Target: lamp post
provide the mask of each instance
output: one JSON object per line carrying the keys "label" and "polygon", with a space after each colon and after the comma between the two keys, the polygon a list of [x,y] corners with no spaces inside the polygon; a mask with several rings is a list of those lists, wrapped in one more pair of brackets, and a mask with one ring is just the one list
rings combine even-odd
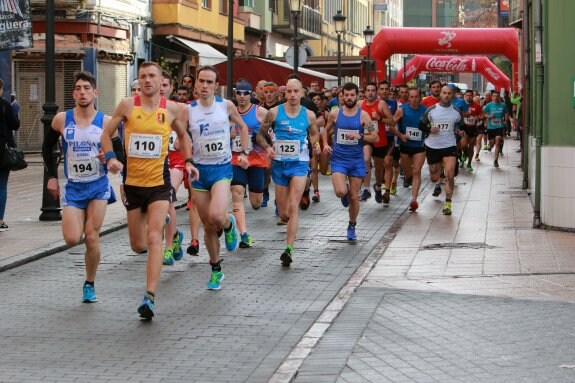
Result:
{"label": "lamp post", "polygon": [[302,10],[303,0],[290,0],[290,10],[293,17],[294,25],[294,66],[293,64],[294,69],[294,73],[296,74],[298,73],[299,59],[299,53],[298,28],[299,16]]}
{"label": "lamp post", "polygon": [[233,85],[234,87],[233,78],[233,61],[234,57],[233,42],[233,8],[234,2],[233,0],[229,0],[228,7],[228,26],[227,49],[227,57],[228,59],[226,75],[227,79],[226,96],[230,100],[233,96]]}
{"label": "lamp post", "polygon": [[[54,0],[46,0],[46,19],[45,42],[45,56],[46,60],[45,75],[45,102],[42,107],[44,111],[44,115],[41,119],[44,126],[44,136],[45,138],[51,128],[52,121],[58,109],[58,106],[55,101],[55,50],[54,27]],[[56,221],[61,220],[61,209],[59,199],[54,199],[47,189],[48,175],[45,168],[43,175],[43,192],[41,212],[39,219],[41,221]],[[55,162],[55,156],[59,154],[53,149],[53,159]]]}
{"label": "lamp post", "polygon": [[403,83],[406,84],[406,70],[407,56],[403,56]]}
{"label": "lamp post", "polygon": [[338,86],[341,86],[341,35],[345,29],[345,24],[346,16],[343,15],[341,10],[338,10],[336,14],[332,17],[335,25],[335,29],[337,34],[337,42],[338,48],[337,46],[338,58]]}
{"label": "lamp post", "polygon": [[371,75],[370,71],[371,67],[370,50],[370,47],[373,41],[374,34],[374,30],[369,27],[371,26],[367,26],[363,33],[365,41],[365,43],[367,46],[367,66],[366,71],[367,83],[371,82]]}

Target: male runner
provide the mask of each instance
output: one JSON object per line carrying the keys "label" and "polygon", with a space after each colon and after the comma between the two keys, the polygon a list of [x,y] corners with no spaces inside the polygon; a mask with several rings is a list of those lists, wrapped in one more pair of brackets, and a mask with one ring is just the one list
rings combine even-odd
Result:
{"label": "male runner", "polygon": [[232,203],[232,210],[241,236],[239,248],[248,248],[252,246],[253,241],[247,230],[244,203],[244,194],[249,184],[249,198],[251,206],[255,210],[259,209],[263,198],[264,176],[269,164],[266,152],[258,145],[253,144],[256,135],[267,113],[265,108],[251,103],[252,86],[247,81],[237,82],[235,89],[238,112],[247,126],[250,139],[248,147],[249,153],[248,157],[249,165],[248,169],[243,167],[239,157],[242,152],[241,136],[237,134],[232,144],[232,150],[233,178],[231,183]]}
{"label": "male runner", "polygon": [[409,102],[400,106],[394,116],[395,121],[400,122],[398,126],[398,137],[400,141],[399,147],[404,174],[404,177],[411,180],[412,190],[412,199],[409,206],[410,211],[415,212],[418,207],[417,199],[421,183],[421,170],[425,161],[425,143],[423,134],[419,128],[419,123],[427,108],[421,104],[421,98],[418,88],[410,88],[408,91]]}
{"label": "male runner", "polygon": [[[103,222],[108,204],[116,200],[107,175],[107,170],[101,161],[100,148],[100,138],[104,124],[111,119],[95,109],[94,102],[98,95],[95,76],[88,72],[77,72],[75,76],[73,95],[76,105],[73,109],[58,113],[53,119],[51,128],[45,138],[42,153],[48,176],[47,190],[55,199],[61,196],[63,212],[61,228],[66,245],[73,246],[78,245],[84,233],[86,246],[85,261],[86,279],[84,284],[82,301],[87,303],[98,302],[94,284],[100,259],[99,232]],[[64,153],[64,174],[67,181],[61,194],[58,181],[57,165],[52,155],[52,149],[62,134],[62,149]]]}
{"label": "male runner", "polygon": [[[259,130],[256,137],[257,143],[267,151],[269,157],[273,159],[272,164],[272,176],[275,186],[275,194],[281,220],[287,221],[287,245],[280,257],[283,266],[289,266],[292,261],[292,253],[299,222],[299,204],[306,186],[309,162],[308,133],[314,152],[319,153],[320,149],[318,130],[316,124],[316,114],[299,104],[303,93],[301,80],[297,78],[290,78],[286,84],[286,102],[268,111],[263,126]],[[270,127],[272,128],[275,138],[273,146],[268,144]]]}
{"label": "male runner", "polygon": [[196,90],[200,98],[189,105],[189,131],[192,138],[193,150],[193,161],[200,173],[199,178],[193,181],[194,196],[199,215],[204,227],[204,237],[205,245],[209,255],[212,272],[207,288],[211,290],[219,290],[221,281],[225,278],[221,268],[220,245],[217,233],[218,228],[224,228],[226,249],[231,253],[239,247],[239,236],[234,215],[228,213],[228,209],[230,197],[230,183],[233,177],[231,144],[231,132],[230,121],[238,126],[240,132],[241,142],[239,146],[241,153],[237,158],[239,165],[244,168],[248,168],[249,142],[248,129],[238,112],[236,106],[230,101],[215,96],[215,92],[219,85],[219,72],[213,66],[204,66],[197,71]]}
{"label": "male runner", "polygon": [[478,132],[477,127],[477,123],[482,114],[481,106],[473,101],[473,91],[469,89],[464,92],[464,100],[468,106],[468,115],[463,117],[465,125],[463,129],[465,133],[460,142],[461,152],[460,162],[461,162],[460,168],[464,166],[464,153],[467,160],[467,171],[473,171],[471,164],[474,152]]}
{"label": "male runner", "polygon": [[426,155],[432,182],[439,182],[442,166],[444,170],[446,178],[446,198],[443,210],[443,214],[448,215],[452,215],[451,204],[454,186],[455,169],[457,165],[457,160],[456,139],[455,135],[459,130],[463,123],[463,118],[460,112],[450,103],[453,96],[453,90],[448,86],[443,86],[440,92],[440,103],[434,105],[428,108],[422,117],[419,123],[419,129],[429,135],[425,140]]}
{"label": "male runner", "polygon": [[[155,313],[154,303],[162,267],[162,235],[172,195],[169,171],[168,156],[169,139],[172,129],[177,133],[181,151],[185,158],[191,158],[190,140],[185,129],[185,122],[176,103],[160,96],[162,69],[156,62],[143,62],[139,69],[139,81],[142,88],[142,95],[123,99],[117,107],[111,120],[105,127],[101,137],[102,145],[109,171],[114,174],[123,170],[124,195],[124,204],[127,210],[128,226],[131,247],[138,254],[148,249],[146,293],[137,311],[143,319],[152,319]],[[122,164],[113,152],[111,138],[123,120],[125,124],[125,144],[126,159]],[[197,177],[198,172],[190,161],[186,160],[186,170],[192,178]]]}
{"label": "male runner", "polygon": [[487,119],[487,134],[490,147],[495,148],[493,165],[496,169],[499,167],[498,160],[504,135],[505,135],[505,125],[509,117],[509,113],[505,103],[501,102],[499,91],[492,91],[492,101],[483,107],[483,111],[486,119]]}
{"label": "male runner", "polygon": [[[385,189],[381,199],[387,205],[390,201],[390,194],[396,194],[396,189],[397,179],[399,175],[399,158],[395,158],[395,135],[397,131],[394,126],[395,124],[393,117],[397,109],[398,104],[396,100],[390,97],[390,85],[388,81],[384,80],[379,83],[379,98],[387,104],[390,112],[391,123],[386,123],[385,128],[387,136],[387,144],[384,162],[384,169]],[[378,199],[376,194],[376,203]]]}
{"label": "male runner", "polygon": [[[349,218],[349,224],[347,230],[347,239],[354,242],[357,238],[356,231],[356,225],[359,212],[359,191],[366,172],[364,157],[364,142],[376,142],[379,138],[375,126],[372,126],[372,121],[368,113],[357,105],[357,94],[359,90],[355,83],[346,83],[342,88],[344,103],[342,108],[330,112],[326,128],[322,133],[324,144],[323,150],[331,155],[332,183],[336,194],[341,200],[344,207],[348,208]],[[327,130],[334,126],[333,150],[327,143]]]}
{"label": "male runner", "polygon": [[366,98],[360,104],[361,109],[367,112],[372,122],[373,120],[377,125],[376,133],[379,139],[375,142],[367,142],[363,148],[366,172],[363,181],[363,191],[360,197],[361,201],[365,201],[371,197],[370,189],[371,173],[371,162],[372,156],[374,161],[375,175],[376,181],[374,185],[375,199],[377,203],[383,203],[382,186],[384,180],[385,158],[387,154],[393,147],[388,140],[388,136],[386,130],[386,125],[393,125],[393,118],[388,106],[384,101],[377,98],[377,83],[371,82],[365,86]]}

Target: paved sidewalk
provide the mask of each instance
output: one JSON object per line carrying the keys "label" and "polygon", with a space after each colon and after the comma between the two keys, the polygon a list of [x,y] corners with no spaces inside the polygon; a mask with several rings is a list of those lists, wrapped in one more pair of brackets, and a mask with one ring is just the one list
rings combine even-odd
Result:
{"label": "paved sidewalk", "polygon": [[[475,172],[460,171],[453,200],[453,216],[443,216],[441,211],[444,194],[437,198],[431,196],[430,187],[417,213],[407,213],[390,229],[389,242],[372,269],[334,321],[325,320],[324,334],[312,350],[306,353],[305,340],[313,339],[313,334],[307,334],[276,373],[277,382],[290,374],[294,382],[575,382],[575,338],[573,334],[573,319],[575,312],[575,233],[532,229],[533,210],[527,191],[521,190],[522,174],[518,167],[517,142],[509,138],[505,144],[505,156],[499,160],[501,168],[492,168],[492,153],[483,152],[481,163],[473,162]],[[295,374],[290,369],[302,354],[306,356]]]}

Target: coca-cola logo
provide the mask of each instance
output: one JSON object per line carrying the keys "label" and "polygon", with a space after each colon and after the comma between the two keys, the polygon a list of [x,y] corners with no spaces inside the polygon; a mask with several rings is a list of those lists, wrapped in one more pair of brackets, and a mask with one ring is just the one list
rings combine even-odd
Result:
{"label": "coca-cola logo", "polygon": [[500,78],[501,77],[490,68],[486,68],[485,71],[495,80],[499,80]]}
{"label": "coca-cola logo", "polygon": [[409,66],[405,74],[407,76],[409,76],[415,73],[416,71],[416,66],[414,65],[410,65],[412,66]]}
{"label": "coca-cola logo", "polygon": [[465,72],[469,72],[468,65],[468,59],[458,58],[444,59],[433,57],[426,62],[425,68],[428,70],[443,71]]}

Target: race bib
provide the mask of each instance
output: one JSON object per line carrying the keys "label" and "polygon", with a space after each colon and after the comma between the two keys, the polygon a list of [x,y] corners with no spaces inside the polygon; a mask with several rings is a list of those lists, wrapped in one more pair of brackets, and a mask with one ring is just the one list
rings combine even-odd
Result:
{"label": "race bib", "polygon": [[103,167],[101,163],[98,158],[92,157],[86,157],[82,158],[69,158],[67,170],[69,178],[75,180],[85,180],[98,178],[103,176]]}
{"label": "race bib", "polygon": [[475,126],[476,123],[476,119],[473,117],[465,117],[464,120],[465,124],[471,126]]}
{"label": "race bib", "polygon": [[357,145],[358,143],[358,139],[356,138],[350,138],[350,134],[357,134],[357,131],[355,130],[338,129],[337,132],[337,143],[343,145]]}
{"label": "race bib", "polygon": [[225,156],[226,152],[226,148],[224,136],[214,136],[212,137],[200,137],[199,142],[201,153],[204,158],[214,158],[221,157]]}
{"label": "race bib", "polygon": [[492,118],[491,121],[492,126],[502,126],[502,119],[498,118]]}
{"label": "race bib", "polygon": [[160,158],[162,149],[162,135],[146,134],[136,134],[134,133],[130,135],[130,142],[128,148],[128,156],[138,158],[146,158],[153,159]]}
{"label": "race bib", "polygon": [[177,150],[175,147],[175,142],[177,138],[177,136],[176,132],[172,131],[169,138],[169,151],[175,151]]}
{"label": "race bib", "polygon": [[454,128],[454,125],[452,121],[433,121],[432,123],[432,127],[435,128],[439,129],[440,134],[441,133],[448,133],[453,132]]}
{"label": "race bib", "polygon": [[422,137],[423,137],[422,132],[420,129],[411,127],[407,127],[406,129],[406,133],[408,140],[419,141],[421,141]]}
{"label": "race bib", "polygon": [[300,142],[297,140],[277,140],[274,144],[276,156],[283,158],[299,158],[300,152]]}
{"label": "race bib", "polygon": [[[232,151],[237,152],[242,152],[241,136],[236,136],[232,142]],[[248,145],[248,149],[250,152],[253,148],[253,144],[250,138]]]}

